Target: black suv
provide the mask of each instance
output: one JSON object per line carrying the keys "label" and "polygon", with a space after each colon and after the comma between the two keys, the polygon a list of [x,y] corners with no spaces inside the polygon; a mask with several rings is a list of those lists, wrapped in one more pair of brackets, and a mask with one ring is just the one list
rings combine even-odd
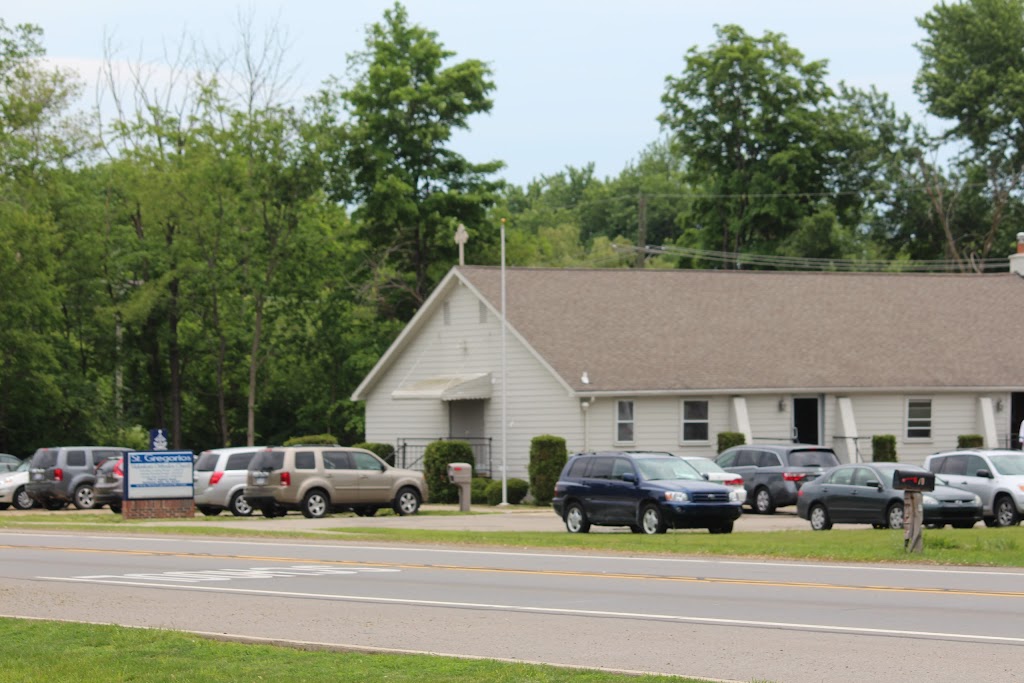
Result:
{"label": "black suv", "polygon": [[553,509],[564,521],[570,533],[587,533],[592,525],[628,526],[633,533],[658,534],[670,528],[707,528],[712,533],[731,533],[734,521],[741,515],[740,492],[706,481],[699,472],[685,461],[668,453],[650,452],[613,451],[573,455],[566,464],[555,487]]}
{"label": "black suv", "polygon": [[819,477],[827,468],[838,466],[840,462],[832,449],[824,446],[801,444],[756,444],[736,446],[725,450],[715,458],[715,462],[725,470],[742,476],[747,493],[747,500],[755,512],[762,514],[773,514],[777,507],[796,505],[801,485]]}

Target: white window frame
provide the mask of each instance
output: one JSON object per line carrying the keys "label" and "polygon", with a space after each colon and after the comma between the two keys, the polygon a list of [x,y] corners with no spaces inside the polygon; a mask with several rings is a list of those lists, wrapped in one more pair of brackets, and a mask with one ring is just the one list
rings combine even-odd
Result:
{"label": "white window frame", "polygon": [[[705,445],[709,443],[711,438],[710,423],[710,400],[702,398],[686,398],[680,400],[680,422],[679,443],[682,445]],[[699,420],[686,418],[686,403],[703,403],[705,407],[705,418]],[[703,424],[706,429],[706,437],[703,439],[686,439],[686,426],[689,424]]]}
{"label": "white window frame", "polygon": [[[631,399],[621,399],[615,401],[614,418],[614,443],[619,444],[634,444],[636,441],[636,402]],[[628,403],[630,406],[630,420],[620,418],[620,405]],[[631,428],[632,435],[630,439],[621,439],[621,428],[627,425]]]}
{"label": "white window frame", "polygon": [[[924,442],[928,442],[933,440],[934,408],[934,403],[932,397],[914,396],[905,398],[905,414],[904,437],[905,441]],[[927,403],[928,409],[928,418],[911,418],[911,403]],[[926,428],[928,433],[926,436],[912,435],[910,430],[915,429],[921,430]]]}

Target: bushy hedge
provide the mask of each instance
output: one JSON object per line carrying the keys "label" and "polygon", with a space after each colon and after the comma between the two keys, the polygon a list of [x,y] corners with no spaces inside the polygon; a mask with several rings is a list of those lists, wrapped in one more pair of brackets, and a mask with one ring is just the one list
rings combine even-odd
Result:
{"label": "bushy hedge", "polygon": [[[524,480],[516,478],[509,478],[506,483],[508,503],[514,505],[520,504],[527,494],[529,490],[529,484]],[[501,504],[502,500],[502,482],[499,480],[492,480],[487,484],[485,492],[486,496],[486,502],[490,505],[495,506]]]}
{"label": "bushy hedge", "polygon": [[361,442],[352,447],[359,448],[370,451],[374,453],[388,464],[394,466],[395,464],[395,449],[393,445],[384,443],[366,442]]}
{"label": "bushy hedge", "polygon": [[487,492],[488,487],[493,480],[482,477],[473,477],[471,485],[471,503],[477,505],[483,505],[488,503]]}
{"label": "bushy hedge", "polygon": [[895,435],[872,435],[872,461],[877,462],[897,462],[896,439]]}
{"label": "bushy hedge", "polygon": [[[529,487],[537,504],[546,505],[550,503],[554,494],[554,488],[567,460],[566,442],[564,438],[551,435],[538,435],[531,440],[528,471],[529,475]],[[509,489],[509,498],[511,503],[511,489]]]}
{"label": "bushy hedge", "polygon": [[284,442],[281,446],[310,445],[339,445],[337,438],[329,434],[320,434],[318,435],[309,435],[293,437]]}
{"label": "bushy hedge", "polygon": [[720,432],[717,436],[717,452],[721,453],[725,450],[731,447],[745,444],[745,435],[739,432]]}
{"label": "bushy hedge", "polygon": [[471,445],[464,441],[452,440],[454,441],[436,441],[429,444],[426,449],[423,460],[424,466],[424,474],[429,491],[430,501],[434,503],[459,503],[458,487],[448,481],[447,467],[449,463],[458,462],[466,462],[475,468],[475,460]]}
{"label": "bushy hedge", "polygon": [[957,449],[982,448],[984,445],[984,436],[977,434],[965,434],[963,435],[958,435],[957,442]]}

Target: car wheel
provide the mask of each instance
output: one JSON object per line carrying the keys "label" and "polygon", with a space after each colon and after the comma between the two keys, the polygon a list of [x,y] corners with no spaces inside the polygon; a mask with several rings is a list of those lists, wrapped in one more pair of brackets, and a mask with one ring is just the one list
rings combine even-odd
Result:
{"label": "car wheel", "polygon": [[44,505],[45,509],[50,510],[58,510],[62,509],[67,506],[66,502],[54,499],[46,501]]}
{"label": "car wheel", "polygon": [[712,534],[725,534],[732,533],[734,525],[733,521],[729,521],[724,523],[717,526],[709,527],[708,531]]}
{"label": "car wheel", "polygon": [[888,529],[902,529],[904,522],[904,507],[902,503],[894,503],[886,510],[886,521]]}
{"label": "car wheel", "polygon": [[1005,495],[997,498],[994,503],[993,509],[996,527],[1006,527],[1019,525],[1020,519],[1015,506],[1011,498]]}
{"label": "car wheel", "polygon": [[266,518],[272,518],[281,516],[285,516],[275,507],[277,506],[264,506],[260,508],[261,514]]}
{"label": "car wheel", "polygon": [[629,524],[629,528],[632,533],[637,534],[643,533],[643,530],[641,526],[634,524],[630,525]]}
{"label": "car wheel", "polygon": [[219,515],[221,511],[219,508],[215,508],[208,506],[197,506],[197,510],[201,513],[206,516],[215,516]]}
{"label": "car wheel", "polygon": [[0,510],[7,510],[10,506],[10,504],[6,503],[0,503]]}
{"label": "car wheel", "polygon": [[768,489],[764,487],[760,487],[755,491],[754,506],[754,510],[759,514],[774,514],[776,507],[774,501]]}
{"label": "car wheel", "polygon": [[242,491],[236,491],[232,496],[229,502],[229,509],[234,516],[245,517],[252,515],[253,511],[252,507],[245,498]]}
{"label": "car wheel", "polygon": [[307,493],[303,499],[301,510],[303,515],[307,518],[322,518],[327,514],[329,502],[326,495],[322,490],[314,489]]}
{"label": "car wheel", "polygon": [[20,510],[26,510],[35,506],[35,502],[28,494],[24,487],[20,487],[15,493],[13,500],[13,508]]}
{"label": "car wheel", "polygon": [[650,535],[655,534],[664,534],[667,530],[667,526],[660,508],[656,504],[650,503],[643,508],[641,515],[641,525],[643,533]]}
{"label": "car wheel", "polygon": [[93,509],[95,505],[94,488],[90,485],[85,484],[79,486],[74,493],[74,504],[76,508],[82,510]]}
{"label": "car wheel", "polygon": [[574,502],[568,505],[565,512],[564,520],[567,530],[571,533],[588,533],[590,529],[591,525],[583,508],[580,503]]}
{"label": "car wheel", "polygon": [[112,513],[118,514],[122,514],[122,505],[117,503],[109,504],[109,508]]}
{"label": "car wheel", "polygon": [[812,506],[809,513],[809,519],[812,530],[819,531],[830,530],[833,525],[825,505],[819,503]]}
{"label": "car wheel", "polygon": [[357,516],[364,517],[373,517],[378,512],[378,508],[374,506],[356,506],[351,509]]}
{"label": "car wheel", "polygon": [[393,504],[393,510],[398,514],[402,516],[412,515],[418,513],[421,505],[421,497],[419,493],[416,489],[407,486],[399,490]]}

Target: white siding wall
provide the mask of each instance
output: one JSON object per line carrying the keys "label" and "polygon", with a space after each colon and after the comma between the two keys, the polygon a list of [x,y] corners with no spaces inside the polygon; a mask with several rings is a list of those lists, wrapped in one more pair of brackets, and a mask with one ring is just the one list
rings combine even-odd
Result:
{"label": "white siding wall", "polygon": [[[501,324],[497,316],[489,313],[486,322],[480,323],[479,300],[465,287],[457,286],[448,298],[451,325],[444,325],[442,306],[425,324],[420,333],[376,383],[366,400],[366,439],[372,442],[395,443],[398,438],[435,438],[448,436],[448,407],[443,401],[430,399],[394,400],[390,394],[401,385],[437,376],[490,372],[494,381],[492,398],[485,403],[485,429],[493,444],[492,467],[494,478],[499,477],[502,458],[501,423]],[[527,479],[530,439],[541,434],[552,434],[566,438],[569,443],[581,444],[583,416],[579,404],[512,334],[507,335],[508,408],[507,451],[508,476]]]}

